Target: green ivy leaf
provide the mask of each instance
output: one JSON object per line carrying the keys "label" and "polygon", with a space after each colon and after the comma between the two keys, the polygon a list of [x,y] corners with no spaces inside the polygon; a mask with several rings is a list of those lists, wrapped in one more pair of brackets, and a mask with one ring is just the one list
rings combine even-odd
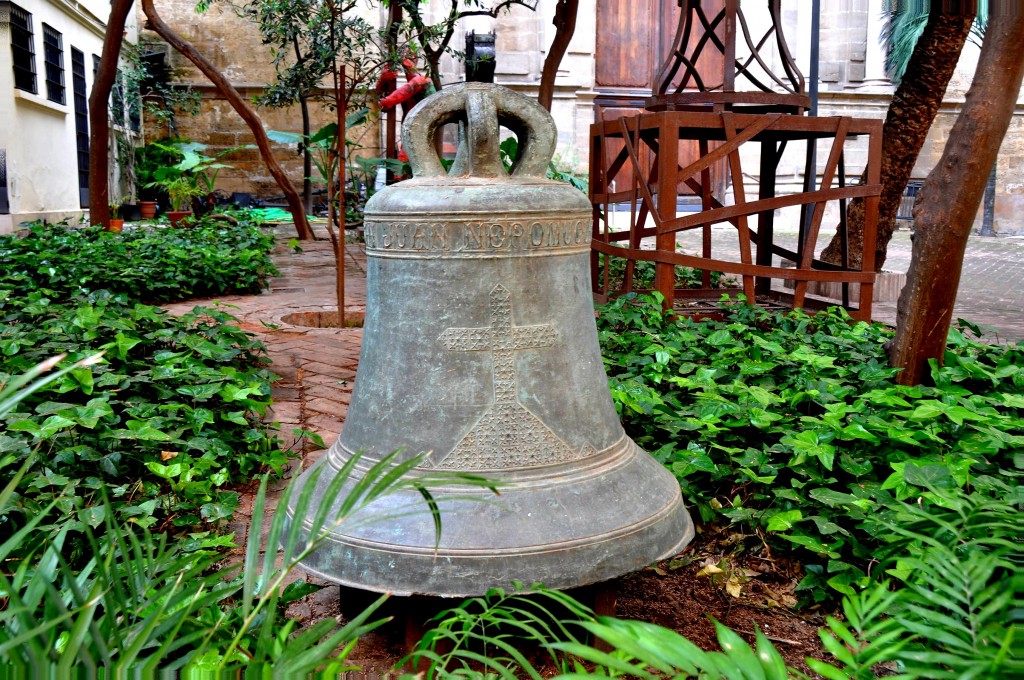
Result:
{"label": "green ivy leaf", "polygon": [[94,529],[98,527],[104,522],[107,515],[107,505],[96,505],[81,509],[78,514],[80,520]]}
{"label": "green ivy leaf", "polygon": [[840,492],[825,488],[816,488],[809,491],[809,495],[816,500],[832,508],[851,505],[866,510],[871,507],[872,503],[870,500],[856,497],[852,494]]}
{"label": "green ivy leaf", "polygon": [[731,334],[728,330],[722,329],[712,333],[706,338],[705,342],[709,345],[715,347],[720,347],[727,344],[731,344],[733,342],[733,338]]}
{"label": "green ivy leaf", "polygon": [[257,385],[240,386],[234,383],[226,383],[220,388],[219,393],[225,401],[229,402],[240,401],[244,400],[253,394],[259,394],[261,388]]}
{"label": "green ivy leaf", "polygon": [[144,464],[148,469],[159,477],[170,480],[175,480],[181,475],[182,469],[182,465],[177,463],[166,465],[153,461],[149,461]]}
{"label": "green ivy leaf", "polygon": [[770,517],[767,524],[767,531],[772,532],[784,531],[790,529],[794,524],[802,519],[803,515],[801,511],[797,509],[778,512]]}
{"label": "green ivy leaf", "polygon": [[127,430],[117,430],[117,436],[124,439],[134,439],[144,441],[166,441],[171,438],[168,434],[157,429],[149,423],[145,421],[133,420],[129,420],[125,423]]}
{"label": "green ivy leaf", "polygon": [[114,344],[116,355],[122,361],[126,359],[129,351],[136,346],[143,342],[141,338],[124,336],[124,334],[119,332],[115,336],[115,340]]}

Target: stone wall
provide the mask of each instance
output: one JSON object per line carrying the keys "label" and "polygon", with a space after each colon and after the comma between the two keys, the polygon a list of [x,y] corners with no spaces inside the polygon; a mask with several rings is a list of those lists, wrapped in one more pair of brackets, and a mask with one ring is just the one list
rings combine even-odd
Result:
{"label": "stone wall", "polygon": [[[847,115],[883,119],[894,87],[884,75],[884,49],[878,43],[883,0],[823,0],[820,22],[820,115]],[[236,17],[229,8],[216,4],[201,19],[193,15],[193,3],[176,0],[160,5],[164,18],[208,56],[250,96],[274,76],[269,47],[262,46],[255,28]],[[594,118],[594,64],[597,0],[581,0],[576,33],[559,71],[552,110],[559,131],[558,152],[564,163],[586,170],[589,127]],[[497,82],[530,95],[536,95],[541,70],[554,30],[551,22],[556,0],[539,0],[537,12],[518,7],[496,19],[472,18],[458,28],[450,44],[460,51],[464,44],[464,30],[497,31]],[[1024,103],[1015,115],[997,162],[996,231],[1001,234],[1024,233],[1024,143]],[[199,117],[178,121],[182,135],[224,147],[249,141],[247,129],[190,64],[173,54],[181,83],[199,83],[204,102]],[[972,78],[978,54],[977,46],[967,45],[947,92],[945,102],[913,173],[916,179],[924,178],[937,161]],[[253,151],[244,151],[230,159],[239,169],[222,173],[217,186],[226,191],[253,191],[263,196],[279,193]],[[809,71],[810,14],[788,6],[782,14],[790,49],[806,76]],[[797,186],[803,172],[804,150],[793,147],[781,161],[779,183]],[[260,112],[269,128],[296,131],[301,127],[297,108]],[[277,155],[297,183],[301,183],[301,160],[289,149],[281,147]],[[464,80],[462,61],[447,57],[441,64],[444,83]],[[366,155],[381,155],[379,129],[363,131],[359,139]],[[855,141],[847,158],[848,175],[856,175],[863,164],[864,143]],[[425,14],[435,22],[448,10],[443,0],[430,0]],[[314,113],[314,129],[334,118],[332,113],[319,107]],[[758,3],[748,2],[750,16],[766,15]],[[827,154],[824,144],[818,155],[819,173]],[[757,169],[756,159],[745,160],[745,168]]]}
{"label": "stone wall", "polygon": [[[249,102],[262,91],[265,84],[275,79],[271,47],[262,44],[256,25],[239,17],[227,5],[215,4],[203,15],[193,13],[194,3],[177,0],[158,6],[161,16],[177,33],[190,42],[225,75]],[[221,150],[254,143],[250,130],[230,105],[191,62],[171,49],[153,31],[143,30],[142,39],[151,50],[166,52],[174,74],[173,81],[181,87],[193,87],[201,96],[200,110],[196,116],[180,115],[176,120],[178,136],[207,144],[211,156]],[[226,193],[247,192],[266,199],[280,197],[282,192],[270,175],[257,149],[241,149],[223,159],[233,167],[221,170],[217,179],[217,189]],[[257,112],[266,129],[302,133],[302,120],[299,105],[286,108],[257,107]],[[275,157],[301,192],[303,173],[302,158],[293,146],[274,144]],[[358,153],[367,156],[381,155],[378,128],[372,126],[348,132],[347,138],[360,147]],[[336,120],[336,113],[320,102],[310,102],[311,127],[313,131]],[[148,119],[145,128],[147,141],[167,136],[171,131]],[[319,177],[314,165],[313,178]],[[314,183],[314,191],[323,186]],[[146,20],[140,13],[140,24]]]}

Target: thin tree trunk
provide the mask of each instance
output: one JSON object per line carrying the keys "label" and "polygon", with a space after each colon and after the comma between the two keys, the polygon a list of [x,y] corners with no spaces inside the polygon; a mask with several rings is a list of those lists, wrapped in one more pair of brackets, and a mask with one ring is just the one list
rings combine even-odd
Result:
{"label": "thin tree trunk", "polygon": [[109,225],[110,218],[109,203],[109,120],[108,101],[117,73],[117,67],[127,18],[131,12],[134,0],[113,0],[104,38],[100,61],[88,102],[89,132],[89,207],[91,224]]}
{"label": "thin tree trunk", "polygon": [[553,93],[557,71],[571,41],[575,31],[579,0],[558,0],[553,21],[556,31],[543,66],[538,96],[539,103],[550,112],[553,98]]}
{"label": "thin tree trunk", "polygon": [[153,0],[142,0],[142,6],[151,26],[165,41],[199,68],[247,124],[255,139],[258,148],[266,166],[285,196],[293,217],[298,237],[304,240],[312,239],[313,235],[307,220],[300,196],[283,170],[273,156],[269,140],[258,116],[239,94],[231,84],[193,45],[176,34],[157,14]]}
{"label": "thin tree trunk", "polygon": [[340,67],[340,77],[336,76],[335,89],[338,133],[337,138],[337,148],[339,184],[338,217],[338,244],[336,250],[336,291],[338,303],[338,328],[345,328],[345,226],[346,222],[345,209],[346,205],[345,194],[346,171],[345,166],[346,106],[347,101],[345,96],[346,84],[346,68],[343,63]]}
{"label": "thin tree trunk", "polygon": [[[889,107],[883,128],[881,175],[882,192],[880,196],[875,261],[875,271],[881,271],[886,258],[887,248],[895,227],[895,220],[902,196],[926,137],[941,103],[974,19],[974,13],[946,14],[933,11],[915,47],[904,75]],[[864,212],[864,198],[851,200],[847,210],[849,241],[849,261],[851,268],[859,270],[862,264]],[[835,264],[842,264],[842,236],[837,232],[820,256],[822,260]]]}
{"label": "thin tree trunk", "polygon": [[[307,215],[312,214],[312,154],[307,144],[303,142],[303,184],[302,201],[304,210]],[[311,124],[310,120],[308,96],[304,93],[298,97],[302,119],[302,132],[304,141],[311,137]],[[297,61],[301,59],[301,52],[297,37],[293,39],[293,45]]]}
{"label": "thin tree trunk", "polygon": [[[303,186],[302,201],[304,210],[307,215],[312,213],[313,209],[312,190],[312,155],[308,145],[303,143]],[[306,96],[301,96],[299,100],[302,119],[303,140],[308,140],[311,135],[311,125],[309,112],[308,99]]]}
{"label": "thin tree trunk", "polygon": [[943,359],[967,241],[984,192],[989,173],[1011,119],[1024,73],[1024,13],[1015,12],[991,18],[987,28],[975,74],[962,111],[951,131],[941,159],[924,183],[914,210],[916,232],[910,269],[897,307],[897,331],[890,350],[891,365],[904,368],[897,378],[901,384],[918,384],[928,375],[928,359]]}

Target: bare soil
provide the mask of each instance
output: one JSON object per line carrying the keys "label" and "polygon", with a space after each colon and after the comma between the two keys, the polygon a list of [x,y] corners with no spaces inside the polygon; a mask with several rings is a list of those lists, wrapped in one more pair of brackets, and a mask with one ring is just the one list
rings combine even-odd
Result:
{"label": "bare soil", "polygon": [[[755,629],[760,629],[774,644],[789,665],[813,676],[805,664],[805,657],[829,660],[821,645],[818,630],[825,624],[822,612],[796,609],[795,587],[802,575],[798,564],[787,559],[743,552],[736,556],[737,545],[751,538],[712,529],[701,534],[680,556],[603,584],[616,598],[616,617],[650,622],[672,629],[705,650],[719,650],[713,619],[722,622],[753,644]],[[458,601],[423,597],[419,598],[393,598],[378,612],[395,617],[390,623],[363,637],[347,659],[362,670],[356,675],[371,679],[392,674],[408,652],[407,639],[414,643],[423,633],[422,623],[440,611],[458,605]],[[332,585],[294,605],[290,612],[311,623],[330,615],[349,619],[378,596]],[[546,656],[538,649],[524,650],[549,676],[557,672],[553,667],[544,668]],[[593,592],[574,593],[585,603],[594,607]]]}

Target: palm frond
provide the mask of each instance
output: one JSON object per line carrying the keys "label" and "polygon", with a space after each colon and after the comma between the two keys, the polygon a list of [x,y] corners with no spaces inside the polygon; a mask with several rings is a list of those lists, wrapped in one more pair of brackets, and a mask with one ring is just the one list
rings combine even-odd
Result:
{"label": "palm frond", "polygon": [[552,652],[551,661],[566,670],[552,642],[560,640],[582,644],[562,619],[567,613],[576,619],[593,620],[593,613],[569,595],[534,584],[528,591],[520,586],[510,593],[497,588],[480,597],[469,598],[457,607],[440,613],[414,651],[405,660],[416,666],[426,663],[427,668],[424,674],[428,679],[453,675],[474,675],[481,672],[510,680],[524,676],[539,680],[541,676],[520,649],[524,642],[547,646]]}
{"label": "palm frond", "polygon": [[903,678],[973,678],[1024,677],[1024,626],[1020,612],[1024,610],[1024,579],[1019,568],[1024,562],[1020,509],[995,487],[986,491],[932,490],[937,502],[931,506],[905,505],[887,524],[893,534],[900,537],[900,572],[906,574],[904,588],[892,593],[887,583],[843,600],[845,622],[830,617],[821,637],[828,651],[843,665],[842,670],[808,659],[809,667],[827,677],[874,678],[872,667],[882,662],[899,662]]}
{"label": "palm frond", "polygon": [[923,2],[915,3],[893,3],[883,16],[883,25],[880,36],[880,43],[886,50],[885,66],[886,74],[893,83],[898,85],[904,74],[918,40],[928,22],[928,4]]}

